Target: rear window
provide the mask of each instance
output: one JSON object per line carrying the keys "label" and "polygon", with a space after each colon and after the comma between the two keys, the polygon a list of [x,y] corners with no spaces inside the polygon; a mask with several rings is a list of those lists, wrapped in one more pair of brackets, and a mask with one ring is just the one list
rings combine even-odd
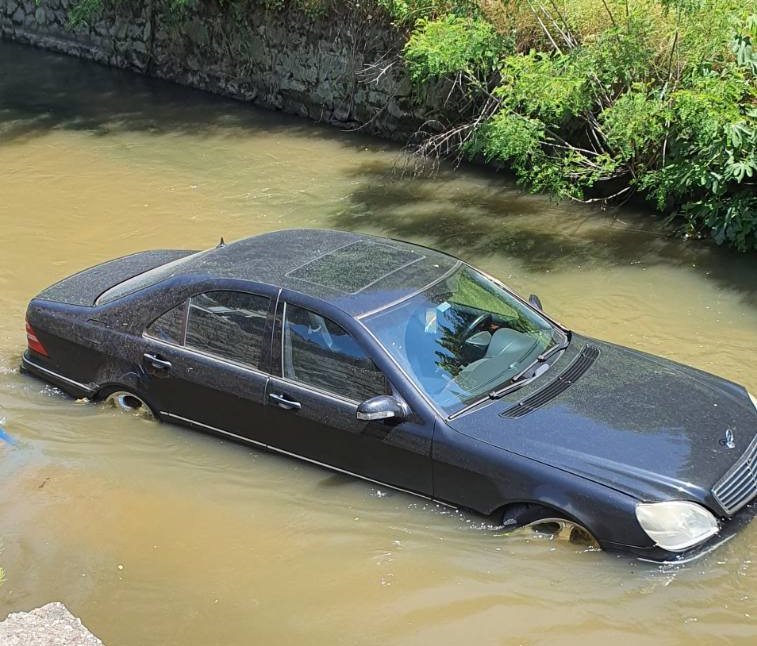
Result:
{"label": "rear window", "polygon": [[177,259],[144,272],[126,280],[112,287],[101,294],[95,301],[95,305],[106,304],[156,284],[179,273],[183,266],[196,260],[207,254],[209,249]]}

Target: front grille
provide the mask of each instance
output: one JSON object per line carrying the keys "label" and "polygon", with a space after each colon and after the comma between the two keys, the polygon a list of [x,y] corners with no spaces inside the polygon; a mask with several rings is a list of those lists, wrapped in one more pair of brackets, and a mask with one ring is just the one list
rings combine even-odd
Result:
{"label": "front grille", "polygon": [[567,389],[583,375],[599,356],[600,350],[595,346],[587,345],[567,368],[564,372],[547,385],[530,396],[501,413],[500,417],[515,418],[523,416],[537,409]]}
{"label": "front grille", "polygon": [[738,460],[715,485],[712,490],[713,495],[727,515],[731,516],[749,502],[757,493],[757,436],[755,436],[745,452]]}

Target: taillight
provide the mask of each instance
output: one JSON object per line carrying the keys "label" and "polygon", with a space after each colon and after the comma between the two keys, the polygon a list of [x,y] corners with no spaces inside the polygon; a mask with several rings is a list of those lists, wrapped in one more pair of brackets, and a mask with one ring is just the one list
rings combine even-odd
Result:
{"label": "taillight", "polygon": [[43,345],[38,338],[35,332],[27,320],[26,325],[26,332],[28,344],[29,349],[35,352],[47,357],[48,353]]}

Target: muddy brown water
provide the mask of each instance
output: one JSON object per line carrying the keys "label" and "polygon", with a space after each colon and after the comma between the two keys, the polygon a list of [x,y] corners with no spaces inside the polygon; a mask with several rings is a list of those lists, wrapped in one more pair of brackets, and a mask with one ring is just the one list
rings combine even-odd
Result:
{"label": "muddy brown water", "polygon": [[110,646],[161,644],[458,644],[754,643],[757,638],[757,522],[716,552],[690,565],[661,568],[601,552],[588,552],[525,533],[503,535],[472,516],[301,463],[169,425],[137,419],[97,405],[76,402],[17,370],[25,342],[23,319],[27,300],[46,285],[84,266],[141,249],[167,247],[199,248],[268,230],[297,226],[344,228],[387,234],[437,246],[471,260],[524,294],[538,293],[548,311],[573,329],[717,372],[757,392],[757,263],[754,255],[737,257],[710,246],[670,238],[645,212],[602,213],[522,194],[495,175],[468,169],[413,181],[391,175],[399,149],[386,143],[255,110],[199,93],[7,43],[0,43],[0,425],[16,444],[0,441],[0,562],[7,579],[0,587],[0,616],[60,599]]}

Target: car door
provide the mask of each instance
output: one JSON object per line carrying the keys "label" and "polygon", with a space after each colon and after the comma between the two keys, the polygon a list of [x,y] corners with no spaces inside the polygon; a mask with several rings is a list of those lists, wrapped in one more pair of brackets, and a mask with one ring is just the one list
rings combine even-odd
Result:
{"label": "car door", "polygon": [[148,326],[143,337],[144,346],[141,359],[147,393],[162,415],[171,419],[265,443],[265,396],[270,356],[271,323],[276,294],[223,290],[212,290],[191,296],[183,303],[164,314]]}
{"label": "car door", "polygon": [[267,385],[271,446],[344,471],[415,492],[432,495],[431,452],[433,421],[424,420],[411,410],[405,420],[359,421],[355,415],[360,402],[381,394],[399,394],[371,358],[370,351],[342,326],[313,309],[282,300],[277,312],[272,357],[272,376]]}

